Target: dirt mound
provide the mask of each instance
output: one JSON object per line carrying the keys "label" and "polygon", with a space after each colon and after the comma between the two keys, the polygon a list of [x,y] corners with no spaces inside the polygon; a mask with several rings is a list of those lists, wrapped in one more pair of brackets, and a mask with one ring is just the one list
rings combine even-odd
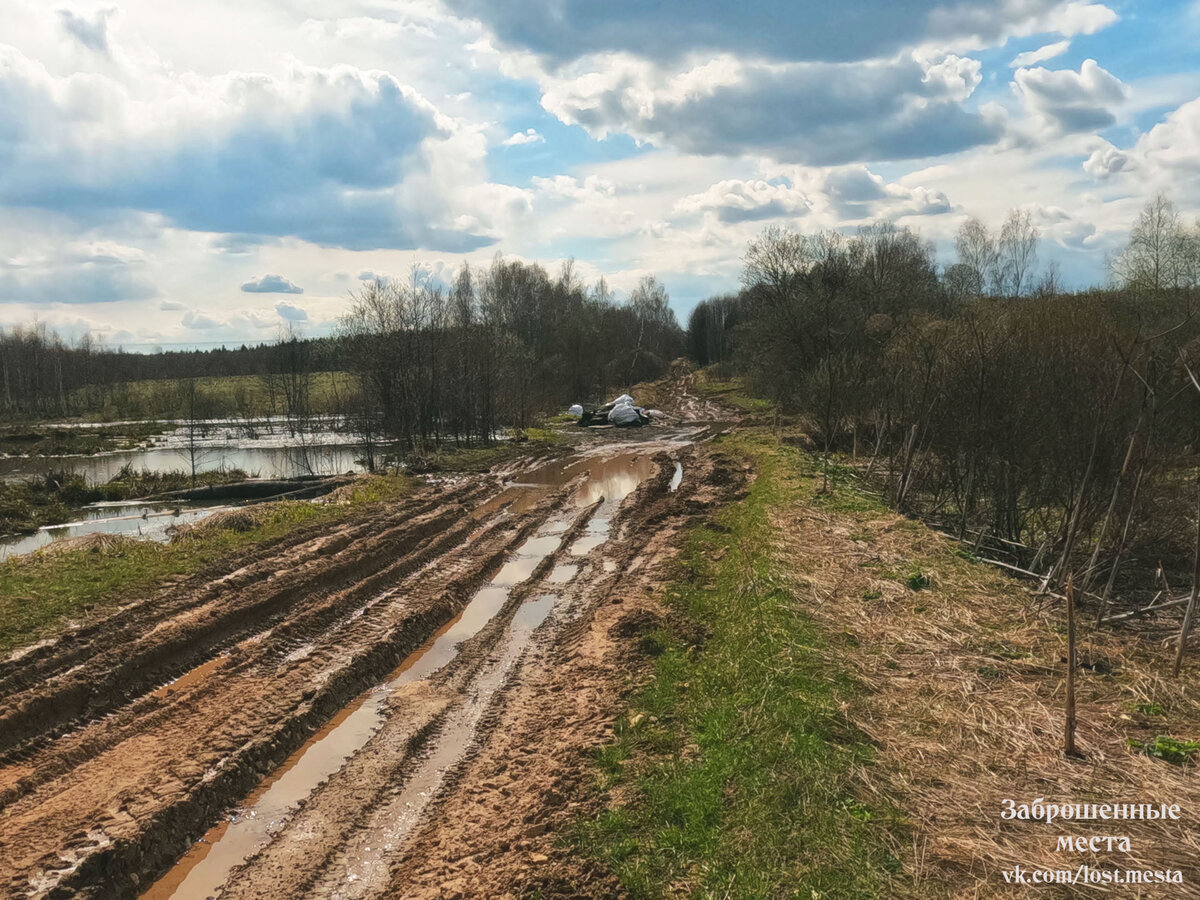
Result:
{"label": "dirt mound", "polygon": [[66,553],[82,551],[99,554],[104,553],[109,554],[125,551],[138,546],[142,541],[127,536],[102,533],[94,533],[88,535],[52,542],[39,552],[44,555],[56,555]]}
{"label": "dirt mound", "polygon": [[172,541],[186,540],[223,530],[245,533],[251,531],[265,523],[274,511],[275,504],[257,504],[252,506],[215,512],[197,523],[187,524],[174,528],[172,532]]}
{"label": "dirt mound", "polygon": [[642,609],[632,612],[628,615],[621,618],[609,631],[609,636],[613,638],[624,639],[646,635],[666,626],[666,621],[665,617],[649,610]]}

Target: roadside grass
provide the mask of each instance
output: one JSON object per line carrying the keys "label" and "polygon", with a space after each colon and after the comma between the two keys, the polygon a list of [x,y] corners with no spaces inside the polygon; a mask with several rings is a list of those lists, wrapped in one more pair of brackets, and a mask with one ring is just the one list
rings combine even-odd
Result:
{"label": "roadside grass", "polygon": [[777,407],[772,401],[752,395],[745,378],[738,376],[727,379],[715,379],[708,370],[699,370],[692,388],[701,396],[735,407],[743,413],[753,418],[776,415]]}
{"label": "roadside grass", "polygon": [[802,611],[792,585],[773,563],[772,512],[811,494],[811,465],[806,456],[767,437],[739,434],[721,440],[723,450],[752,458],[758,474],[747,497],[689,533],[677,577],[665,593],[676,624],[643,639],[646,651],[657,654],[651,681],[636,694],[611,743],[596,756],[598,788],[605,796],[604,808],[595,818],[580,822],[572,839],[579,852],[597,858],[613,871],[632,896],[889,898],[906,892],[900,862],[890,849],[904,844],[906,827],[898,811],[856,791],[854,773],[872,762],[872,745],[850,724],[846,711],[861,691],[840,659],[840,651]]}
{"label": "roadside grass", "polygon": [[530,427],[520,431],[511,439],[497,441],[490,446],[468,447],[457,447],[449,445],[408,454],[405,459],[410,471],[416,473],[460,472],[471,473],[483,472],[500,463],[522,456],[563,447],[570,443],[570,439],[560,431],[549,428]]}
{"label": "roadside grass", "polygon": [[245,515],[225,525],[200,523],[184,535],[166,544],[117,538],[94,541],[83,538],[84,547],[72,548],[52,547],[0,562],[0,652],[28,644],[62,628],[69,619],[142,596],[168,577],[189,575],[257,544],[276,539],[303,525],[341,520],[369,504],[400,498],[411,492],[415,482],[404,476],[367,476],[338,491],[334,502],[282,501],[244,508],[253,515],[247,528]]}
{"label": "roadside grass", "polygon": [[[1147,623],[1145,634],[1097,625],[1091,615],[1076,624],[1080,667],[1076,675],[1077,745],[1088,757],[1082,762],[1064,757],[1062,746],[1066,637],[1064,608],[1052,598],[1032,598],[1026,584],[1014,580],[916,520],[898,515],[836,456],[829,465],[829,488],[824,490],[822,459],[788,448],[789,465],[809,486],[770,511],[776,528],[775,564],[780,578],[789,578],[811,622],[840,650],[838,664],[863,690],[849,699],[848,713],[869,735],[878,755],[858,776],[863,789],[903,807],[909,840],[891,844],[910,881],[899,880],[890,896],[950,897],[1026,897],[1028,888],[1008,885],[1002,874],[1016,865],[1053,870],[1064,860],[1040,829],[997,827],[1004,797],[1046,798],[1046,802],[1083,802],[1099,797],[1168,797],[1194,810],[1200,792],[1194,774],[1200,746],[1200,673],[1194,665],[1178,678],[1168,677],[1170,654],[1159,644],[1160,627]],[[1181,870],[1188,885],[1200,877],[1200,865],[1180,840],[1181,823],[1148,820],[1123,823],[1145,868]],[[1107,892],[1080,889],[1079,896],[1107,896]]]}

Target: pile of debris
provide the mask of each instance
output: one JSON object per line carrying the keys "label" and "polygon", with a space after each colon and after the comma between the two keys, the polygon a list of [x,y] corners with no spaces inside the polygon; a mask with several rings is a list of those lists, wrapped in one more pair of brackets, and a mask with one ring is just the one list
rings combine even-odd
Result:
{"label": "pile of debris", "polygon": [[624,394],[601,406],[586,410],[580,403],[570,407],[569,414],[579,416],[579,425],[585,427],[602,426],[629,427],[638,427],[651,424],[653,418],[661,417],[662,413],[655,410],[648,410],[636,405],[633,397],[628,394]]}

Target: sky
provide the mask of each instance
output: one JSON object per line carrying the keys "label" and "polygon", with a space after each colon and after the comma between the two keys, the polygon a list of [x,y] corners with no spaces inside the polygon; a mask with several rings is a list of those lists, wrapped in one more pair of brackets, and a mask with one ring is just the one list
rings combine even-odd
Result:
{"label": "sky", "polygon": [[90,3],[0,0],[0,328],[40,321],[73,339],[87,332],[113,347],[209,346],[273,340],[287,326],[311,336],[329,333],[367,279],[423,276],[448,281],[464,262],[485,267],[497,254],[541,263],[553,272],[569,257],[588,282],[604,275],[620,297],[650,273],[664,282],[681,321],[699,299],[736,289],[746,244],[767,225],[848,231],[882,218],[917,230],[951,264],[954,232],[970,216],[998,227],[1010,208],[1029,209],[1043,234],[1040,262],[1054,261],[1068,287],[1096,284],[1145,201],[1164,191],[1189,221],[1200,211],[1200,0],[839,0],[766,0],[736,4],[714,0],[423,0],[380,2],[126,0]]}

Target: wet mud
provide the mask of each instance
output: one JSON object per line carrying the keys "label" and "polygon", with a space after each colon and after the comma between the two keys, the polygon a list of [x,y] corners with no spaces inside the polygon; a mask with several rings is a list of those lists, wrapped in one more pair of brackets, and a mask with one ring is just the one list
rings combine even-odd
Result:
{"label": "wet mud", "polygon": [[636,638],[613,637],[622,618],[640,606],[657,610],[656,589],[682,526],[733,496],[745,478],[700,443],[704,430],[680,427],[629,440],[590,443],[563,459],[518,461],[502,471],[440,484],[341,525],[309,528],[162,589],[105,617],[0,662],[0,886],[13,897],[326,897],[439,896],[464,878],[456,841],[476,843],[499,861],[467,896],[501,896],[513,885],[552,875],[529,865],[527,846],[548,846],[549,821],[582,757],[610,726],[629,674],[639,666]]}

